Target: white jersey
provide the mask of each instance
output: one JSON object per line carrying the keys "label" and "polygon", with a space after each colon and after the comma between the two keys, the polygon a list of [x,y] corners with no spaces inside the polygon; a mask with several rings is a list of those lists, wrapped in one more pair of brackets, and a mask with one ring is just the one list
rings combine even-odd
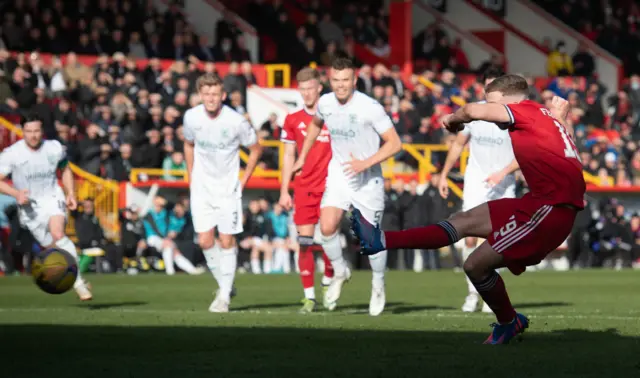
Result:
{"label": "white jersey", "polygon": [[[465,125],[461,133],[470,136],[469,146],[470,150],[469,158],[465,174],[465,182],[468,178],[471,180],[484,180],[490,175],[504,169],[515,158],[508,130],[502,130],[492,123],[484,121],[474,121]],[[513,174],[505,178],[505,181],[512,182],[516,182]]]}
{"label": "white jersey", "polygon": [[217,117],[212,119],[202,104],[185,111],[183,126],[185,139],[195,145],[194,152],[194,160],[191,177],[191,187],[192,191],[196,188],[202,195],[239,198],[241,195],[239,175],[240,167],[240,146],[250,146],[258,142],[255,130],[244,117],[226,105],[223,105]]}
{"label": "white jersey", "polygon": [[[393,127],[392,121],[383,108],[376,100],[356,90],[349,102],[345,104],[339,103],[334,93],[329,93],[322,96],[319,101],[316,116],[324,121],[331,136],[332,158],[329,165],[329,175],[335,174],[347,179],[343,172],[342,164],[352,160],[352,156],[360,160],[365,160],[379,151],[381,142],[380,135]],[[380,164],[376,164],[355,177],[348,180],[349,186],[357,188],[367,183],[371,178],[382,178],[382,170]]]}
{"label": "white jersey", "polygon": [[25,140],[20,140],[3,151],[0,155],[0,174],[6,176],[11,175],[14,187],[19,190],[28,190],[29,194],[29,198],[37,202],[38,199],[50,198],[53,195],[62,195],[62,190],[58,183],[57,174],[58,168],[67,163],[66,152],[64,147],[56,140],[45,140],[38,150],[34,150],[27,146]]}

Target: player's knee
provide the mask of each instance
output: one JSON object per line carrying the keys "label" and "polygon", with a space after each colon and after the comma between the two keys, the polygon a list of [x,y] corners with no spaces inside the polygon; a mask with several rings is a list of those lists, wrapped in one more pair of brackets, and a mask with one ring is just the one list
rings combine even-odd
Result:
{"label": "player's knee", "polygon": [[199,234],[198,237],[198,245],[199,245],[201,249],[205,250],[209,249],[213,247],[215,242],[213,236],[214,235],[210,235],[207,233],[203,234]]}
{"label": "player's knee", "polygon": [[322,235],[322,239],[329,238],[330,238],[335,234],[336,234],[337,229],[337,225],[326,223],[320,225],[320,230]]}
{"label": "player's knee", "polygon": [[233,237],[222,237],[224,238],[220,238],[219,243],[220,241],[220,247],[223,249],[229,249],[233,247]]}
{"label": "player's knee", "polygon": [[472,258],[468,258],[464,263],[463,266],[464,272],[471,278],[472,278],[476,275],[477,271],[477,265]]}
{"label": "player's knee", "polygon": [[63,231],[56,230],[52,230],[51,233],[52,240],[52,244],[54,244],[56,243],[66,236]]}

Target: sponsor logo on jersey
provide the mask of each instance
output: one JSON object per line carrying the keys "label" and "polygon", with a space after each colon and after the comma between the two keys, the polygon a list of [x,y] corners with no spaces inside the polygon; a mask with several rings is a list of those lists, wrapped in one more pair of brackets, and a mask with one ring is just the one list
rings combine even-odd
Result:
{"label": "sponsor logo on jersey", "polygon": [[474,141],[483,146],[498,146],[502,145],[505,141],[504,138],[494,138],[487,136],[477,136],[473,137]]}
{"label": "sponsor logo on jersey", "polygon": [[331,129],[330,132],[331,138],[336,139],[340,139],[344,140],[348,139],[352,139],[356,137],[356,133],[355,130],[351,129]]}

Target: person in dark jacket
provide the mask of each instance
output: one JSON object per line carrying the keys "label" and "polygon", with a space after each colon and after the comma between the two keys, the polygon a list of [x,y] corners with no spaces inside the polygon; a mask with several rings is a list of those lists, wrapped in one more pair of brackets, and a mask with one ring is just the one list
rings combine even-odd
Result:
{"label": "person in dark jacket", "polygon": [[[247,233],[251,238],[250,246],[251,248],[250,260],[252,273],[256,274],[265,273],[271,273],[273,253],[273,249],[269,241],[268,236],[273,234],[272,228],[270,222],[266,217],[264,212],[261,209],[258,200],[250,200],[247,215]],[[260,260],[260,254],[263,253],[263,266],[261,269]]]}
{"label": "person in dark jacket", "polygon": [[107,239],[96,215],[95,216],[93,199],[85,199],[82,203],[82,212],[77,211],[71,212],[75,222],[76,235],[78,239],[78,245],[80,249],[98,248],[102,249],[105,253],[106,260],[108,261],[112,271],[120,271],[122,268],[122,256],[120,252],[112,242]]}

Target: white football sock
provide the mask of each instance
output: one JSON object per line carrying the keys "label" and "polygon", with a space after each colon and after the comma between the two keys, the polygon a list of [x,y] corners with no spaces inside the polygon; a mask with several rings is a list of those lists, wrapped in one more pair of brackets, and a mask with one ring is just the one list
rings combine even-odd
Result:
{"label": "white football sock", "polygon": [[283,270],[284,266],[284,259],[282,253],[282,249],[280,248],[276,248],[273,255],[273,269],[274,271],[278,271]]}
{"label": "white football sock", "polygon": [[331,278],[326,276],[327,275],[323,275],[322,280],[321,278],[321,283],[323,286],[327,286],[331,283],[332,279],[332,276]]}
{"label": "white football sock", "polygon": [[162,250],[162,252],[163,259],[165,266],[165,271],[167,275],[174,275],[175,273],[174,262],[173,257],[173,248],[169,247],[168,247]]}
{"label": "white football sock", "polygon": [[236,271],[237,265],[237,249],[234,247],[227,249],[221,249],[220,272],[220,290],[219,292],[222,298],[226,299],[227,301],[230,300],[230,294],[232,289]]}
{"label": "white football sock", "polygon": [[[72,255],[78,264],[78,256],[75,244],[66,236],[56,242],[55,245],[60,248],[66,251]],[[78,268],[77,278],[74,284],[74,288],[84,285],[84,281]]]}
{"label": "white football sock", "polygon": [[337,232],[329,236],[321,235],[322,245],[324,251],[331,262],[336,276],[343,276],[345,273],[347,267],[346,262],[343,257],[342,247]]}
{"label": "white football sock", "polygon": [[258,258],[256,259],[251,259],[251,269],[253,274],[261,274],[262,272],[261,268],[260,259]]}
{"label": "white football sock", "polygon": [[219,263],[221,253],[217,245],[215,245],[212,247],[202,251],[205,258],[207,266],[216,281],[219,285]]}
{"label": "white football sock", "polygon": [[272,263],[273,263],[271,259],[264,259],[263,264],[264,269],[263,269],[265,274],[270,274],[272,271]]}
{"label": "white football sock", "polygon": [[294,267],[296,274],[298,274],[300,273],[299,266],[299,251],[296,251],[294,254]]}
{"label": "white football sock", "polygon": [[180,253],[176,254],[174,258],[175,265],[185,272],[191,275],[196,273],[197,270],[190,260],[188,260],[185,256]]}
{"label": "white football sock", "polygon": [[384,276],[386,268],[388,251],[384,250],[374,255],[369,255],[369,260],[372,271],[372,286],[375,288],[380,288],[384,286]]}
{"label": "white football sock", "polygon": [[291,273],[291,259],[289,254],[289,250],[285,248],[283,248],[276,252],[281,254],[281,260],[282,268],[284,273],[287,274]]}
{"label": "white football sock", "polygon": [[315,299],[315,288],[313,287],[309,287],[311,288],[304,288],[304,294],[306,299],[316,300]]}
{"label": "white football sock", "polygon": [[136,257],[142,257],[142,255],[145,249],[144,247],[138,246],[136,249]]}

